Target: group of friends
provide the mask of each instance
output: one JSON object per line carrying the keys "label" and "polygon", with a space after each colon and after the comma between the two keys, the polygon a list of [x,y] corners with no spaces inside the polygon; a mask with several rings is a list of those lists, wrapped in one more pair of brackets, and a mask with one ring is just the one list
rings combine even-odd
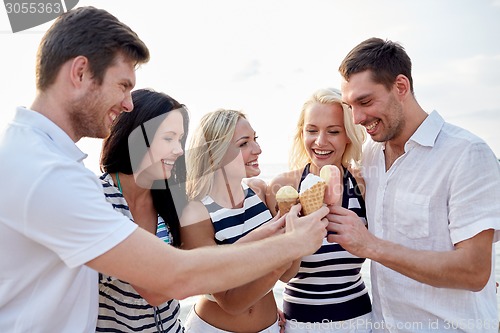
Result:
{"label": "group of friends", "polygon": [[[0,332],[190,332],[195,333],[228,332],[310,333],[323,332],[498,332],[498,320],[494,271],[494,244],[500,237],[500,166],[492,150],[479,137],[446,122],[436,111],[428,113],[419,106],[414,93],[410,58],[399,43],[372,37],[355,46],[340,64],[341,87],[317,89],[304,103],[300,112],[290,154],[290,171],[275,176],[268,184],[258,177],[261,148],[248,116],[241,111],[222,109],[204,115],[188,142],[189,114],[187,107],[165,93],[149,89],[135,89],[135,69],[149,60],[149,49],[131,29],[105,10],[82,6],[59,16],[43,38],[38,49],[36,72],[37,95],[30,107],[20,107],[0,138]],[[342,204],[323,206],[311,215],[301,216],[299,203],[283,216],[277,209],[275,193],[286,184],[300,190],[302,181],[310,173],[317,175],[324,165],[336,165],[342,173]],[[103,175],[99,178],[82,164],[86,155],[74,144],[83,137],[104,138],[100,162]],[[181,298],[202,294],[183,323],[179,320]],[[360,270],[365,258],[371,259],[371,300]],[[279,279],[285,283],[282,307],[276,304],[273,288]]]}

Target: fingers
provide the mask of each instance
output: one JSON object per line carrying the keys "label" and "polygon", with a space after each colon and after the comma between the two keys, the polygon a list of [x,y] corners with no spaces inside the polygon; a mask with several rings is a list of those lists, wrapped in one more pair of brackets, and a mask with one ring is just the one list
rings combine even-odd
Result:
{"label": "fingers", "polygon": [[352,211],[337,205],[328,205],[329,210],[330,214],[345,216],[343,215],[349,215]]}
{"label": "fingers", "polygon": [[334,233],[340,233],[342,228],[342,224],[333,222],[330,220],[328,220],[329,223],[327,224],[326,229],[328,231]]}
{"label": "fingers", "polygon": [[276,233],[280,234],[285,232],[286,219],[286,215],[281,217],[278,220],[273,222],[273,224],[275,232]]}
{"label": "fingers", "polygon": [[284,225],[285,223],[286,214],[285,213],[282,217],[278,211],[278,214],[273,217],[269,222],[269,223],[281,225]]}
{"label": "fingers", "polygon": [[278,210],[277,209],[276,214],[272,219],[273,220],[278,220],[281,216],[282,218],[282,215],[280,211]]}
{"label": "fingers", "polygon": [[302,208],[300,203],[297,204],[292,206],[290,210],[286,215],[297,216],[298,216]]}
{"label": "fingers", "polygon": [[334,234],[328,234],[326,238],[329,243],[339,243],[338,238],[337,240],[338,236]]}
{"label": "fingers", "polygon": [[325,205],[323,206],[314,212],[308,215],[313,217],[314,218],[318,218],[316,219],[320,220],[325,217],[326,217],[329,212],[329,208]]}

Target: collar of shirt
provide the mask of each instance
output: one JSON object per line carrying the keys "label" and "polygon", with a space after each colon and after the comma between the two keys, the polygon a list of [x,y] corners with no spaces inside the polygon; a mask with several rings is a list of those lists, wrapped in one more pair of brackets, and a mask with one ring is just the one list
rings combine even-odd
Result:
{"label": "collar of shirt", "polygon": [[82,162],[88,155],[82,152],[65,132],[48,118],[38,112],[29,109],[25,107],[18,107],[15,114],[14,122],[20,125],[30,127],[38,130],[45,134],[62,153],[68,157],[78,162]]}
{"label": "collar of shirt", "polygon": [[417,144],[421,146],[433,147],[440,131],[444,124],[444,119],[439,115],[437,111],[432,111],[434,112],[430,113],[418,128],[405,145],[405,152],[407,152]]}

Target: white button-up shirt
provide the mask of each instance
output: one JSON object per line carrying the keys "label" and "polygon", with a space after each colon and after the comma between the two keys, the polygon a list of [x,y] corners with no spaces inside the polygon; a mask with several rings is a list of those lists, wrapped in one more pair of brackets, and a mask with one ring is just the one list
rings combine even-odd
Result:
{"label": "white button-up shirt", "polygon": [[[462,129],[447,123],[434,111],[425,120],[405,145],[405,153],[396,160],[386,173],[383,143],[376,143],[370,140],[364,147],[363,160],[363,173],[366,183],[366,204],[369,229],[376,236],[416,250],[447,251],[453,250],[454,244],[472,237],[486,229],[495,229],[494,242],[498,241],[500,225],[500,166],[493,152],[481,139]],[[372,261],[371,270],[374,320],[372,324],[375,332],[435,332],[452,331],[475,332],[498,332],[498,321],[494,275],[494,258],[492,258],[492,272],[486,287],[479,292],[445,288],[437,288],[418,282],[380,264]]]}

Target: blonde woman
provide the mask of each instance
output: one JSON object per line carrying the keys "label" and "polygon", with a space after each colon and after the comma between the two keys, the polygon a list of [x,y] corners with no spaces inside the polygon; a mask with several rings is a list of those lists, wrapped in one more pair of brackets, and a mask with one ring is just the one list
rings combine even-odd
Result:
{"label": "blonde woman", "polygon": [[[181,235],[183,242],[183,248],[189,249],[197,247],[224,244],[254,240],[283,232],[284,218],[274,219],[265,204],[266,183],[253,179],[247,184],[243,182],[244,178],[260,175],[258,160],[261,151],[255,132],[243,113],[231,110],[218,110],[204,116],[191,142],[187,157],[188,179],[186,188],[190,200],[181,217]],[[201,296],[186,320],[185,327],[187,333],[234,332],[279,332],[278,310],[272,290],[275,283],[291,265],[286,265],[255,281],[240,287],[211,295]]]}
{"label": "blonde woman", "polygon": [[[283,309],[286,319],[286,333],[321,332],[365,332],[365,328],[369,328],[369,321],[371,317],[371,302],[360,272],[364,259],[353,256],[336,243],[330,243],[325,239],[322,246],[315,254],[303,258],[299,266],[295,266],[296,274],[286,285],[283,300]],[[336,165],[341,171],[343,178],[342,206],[356,212],[364,220],[366,215],[363,194],[363,181],[359,175],[357,167],[361,157],[361,148],[365,138],[364,129],[358,125],[354,125],[350,109],[341,102],[341,95],[338,90],[330,88],[317,90],[304,104],[298,121],[290,156],[290,171],[278,175],[270,183],[266,199],[272,213],[276,215],[275,206],[275,193],[281,186],[290,185],[299,191],[303,179],[310,173],[317,175],[323,165]]]}

